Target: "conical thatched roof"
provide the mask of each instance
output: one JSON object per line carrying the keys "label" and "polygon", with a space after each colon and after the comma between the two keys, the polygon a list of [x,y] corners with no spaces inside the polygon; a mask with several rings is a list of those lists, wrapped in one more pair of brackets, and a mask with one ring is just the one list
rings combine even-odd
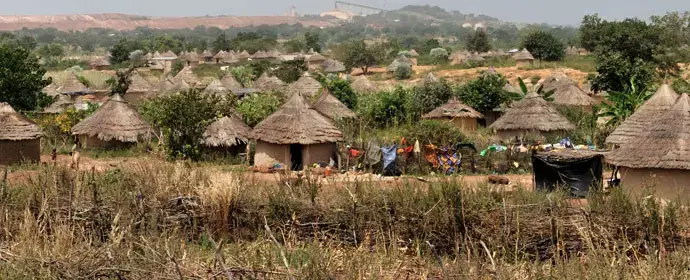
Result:
{"label": "conical thatched roof", "polygon": [[207,58],[213,58],[214,56],[209,50],[205,50],[201,55],[202,57]]}
{"label": "conical thatched roof", "polygon": [[248,140],[251,136],[251,128],[244,123],[240,117],[233,113],[229,116],[224,117],[217,120],[208,126],[203,134],[204,144],[213,147],[230,147],[241,144],[247,144]]}
{"label": "conical thatched roof", "polygon": [[309,76],[304,76],[295,82],[289,85],[288,92],[290,95],[294,94],[299,93],[304,96],[311,97],[318,93],[322,87],[322,86],[318,81],[313,78]]}
{"label": "conical thatched roof", "polygon": [[252,138],[258,140],[275,144],[299,144],[306,145],[341,141],[343,138],[342,132],[337,129],[330,119],[309,106],[306,102],[301,94],[293,94],[283,106],[256,126],[252,132]]}
{"label": "conical thatched roof", "polygon": [[318,53],[314,53],[314,54],[310,56],[307,60],[307,62],[322,62],[326,60],[326,58],[322,55]]}
{"label": "conical thatched roof", "polygon": [[556,92],[561,89],[566,89],[572,85],[577,85],[577,82],[576,82],[563,73],[556,73],[544,79],[544,81],[540,84],[543,86],[543,90],[546,91],[555,90]]}
{"label": "conical thatched roof", "polygon": [[169,91],[177,92],[182,91],[188,90],[192,88],[188,83],[183,80],[178,80],[173,83],[172,87],[169,88]]}
{"label": "conical thatched roof", "polygon": [[235,54],[231,53],[226,53],[225,56],[222,61],[223,63],[227,63],[230,64],[239,62],[239,61]]}
{"label": "conical thatched roof", "polygon": [[241,59],[245,59],[245,60],[251,57],[251,55],[245,50],[242,51],[242,52],[237,55],[237,58]]}
{"label": "conical thatched roof", "polygon": [[410,56],[413,57],[418,57],[420,56],[418,52],[415,50],[413,49],[409,51]]}
{"label": "conical thatched roof", "polygon": [[144,55],[142,57],[143,60],[151,60],[153,58],[153,54],[149,52]]}
{"label": "conical thatched roof", "polygon": [[450,101],[426,114],[422,117],[425,119],[442,118],[472,118],[479,119],[483,118],[483,115],[471,107],[467,105],[456,99],[451,99]]}
{"label": "conical thatched roof", "polygon": [[269,76],[265,71],[254,83],[254,87],[262,91],[274,91],[283,89],[285,87],[285,83],[277,77],[275,76]]}
{"label": "conical thatched roof", "polygon": [[153,86],[152,85],[149,81],[142,77],[140,73],[138,71],[134,70],[131,75],[131,83],[127,91],[127,93],[139,92],[144,93],[151,91]]}
{"label": "conical thatched roof", "polygon": [[225,58],[226,56],[227,58],[228,53],[223,50],[221,50],[212,58],[217,59],[221,59],[221,60]]}
{"label": "conical thatched roof", "polygon": [[188,83],[190,85],[194,85],[198,83],[199,83],[199,79],[193,72],[192,68],[189,66],[185,66],[173,79],[174,82],[177,83],[180,81],[184,81]]}
{"label": "conical thatched roof", "polygon": [[103,57],[99,57],[90,61],[89,65],[92,67],[102,67],[109,66],[111,65],[109,61],[105,58]]}
{"label": "conical thatched roof", "polygon": [[103,141],[109,141],[114,140],[122,142],[137,142],[139,139],[149,137],[150,127],[143,119],[136,110],[131,107],[120,95],[115,94],[90,116],[79,123],[72,128],[72,135],[87,135],[90,137],[96,137]]}
{"label": "conical thatched roof", "polygon": [[654,121],[656,119],[669,109],[675,102],[678,96],[669,85],[663,84],[653,96],[641,106],[608,136],[606,140],[606,144],[614,144],[619,145],[627,143],[644,133],[651,127],[655,126]]}
{"label": "conical thatched roof", "polygon": [[252,59],[264,59],[269,58],[268,54],[266,52],[259,50],[261,51],[258,51],[251,56]]}
{"label": "conical thatched roof", "polygon": [[522,49],[522,50],[514,55],[513,58],[518,61],[523,60],[534,60],[534,58],[532,54],[527,50],[526,49]]}
{"label": "conical thatched roof", "polygon": [[54,82],[50,84],[42,89],[42,92],[49,96],[53,97],[61,94],[58,92],[58,88]]}
{"label": "conical thatched roof", "polygon": [[217,93],[227,93],[229,90],[225,87],[221,81],[217,79],[213,79],[206,87],[205,90],[206,92]]}
{"label": "conical thatched roof", "polygon": [[183,59],[189,62],[198,62],[202,60],[201,57],[195,52],[193,51],[186,54]]}
{"label": "conical thatched roof", "polygon": [[559,89],[552,95],[553,101],[555,104],[567,106],[591,106],[596,104],[595,100],[593,99],[577,86],[572,84],[568,86]]}
{"label": "conical thatched roof", "polygon": [[159,82],[158,87],[158,91],[160,92],[164,92],[171,91],[174,89],[175,85],[171,80],[166,77],[163,77],[161,81]]}
{"label": "conical thatched roof", "polygon": [[535,93],[530,93],[522,99],[512,104],[511,108],[507,108],[505,114],[493,123],[490,127],[495,130],[517,130],[540,131],[544,132],[564,130],[567,131],[575,129],[575,126],[547,103],[542,97]]}
{"label": "conical thatched roof", "polygon": [[337,73],[344,72],[346,71],[346,67],[340,62],[336,60],[327,60],[321,65],[323,69],[324,74],[325,73]]}
{"label": "conical thatched roof", "polygon": [[354,78],[351,87],[355,92],[373,92],[377,90],[377,89],[376,85],[372,82],[365,76],[361,76]]}
{"label": "conical thatched roof", "polygon": [[81,83],[77,76],[74,72],[70,72],[67,77],[62,86],[57,89],[58,93],[63,94],[82,94],[90,92],[90,91],[85,85]]}
{"label": "conical thatched roof", "polygon": [[324,89],[321,94],[319,98],[313,105],[314,109],[332,119],[356,118],[358,116],[345,105],[341,101],[331,94],[329,90]]}
{"label": "conical thatched roof", "polygon": [[39,138],[43,135],[39,126],[27,118],[15,111],[8,103],[0,102],[0,140],[18,141],[25,140],[30,140]]}
{"label": "conical thatched roof", "polygon": [[467,59],[469,61],[480,62],[485,61],[485,58],[480,55],[481,54],[476,53],[472,53]]}
{"label": "conical thatched roof", "polygon": [[233,92],[235,92],[243,88],[244,88],[235,78],[232,74],[228,74],[223,77],[221,81],[220,81],[225,88]]}
{"label": "conical thatched roof", "polygon": [[633,168],[650,168],[690,170],[690,108],[689,99],[687,94],[682,94],[670,108],[656,118],[650,120],[655,124],[646,128],[644,133],[638,135],[623,145],[618,149],[606,156],[608,162],[614,165]]}
{"label": "conical thatched roof", "polygon": [[74,104],[74,103],[68,95],[59,95],[57,100],[49,106],[45,108],[43,112],[45,113],[52,114],[59,114],[63,112],[68,108],[75,105]]}
{"label": "conical thatched roof", "polygon": [[167,60],[174,60],[178,58],[176,54],[173,52],[169,50],[159,56],[162,58],[160,59]]}

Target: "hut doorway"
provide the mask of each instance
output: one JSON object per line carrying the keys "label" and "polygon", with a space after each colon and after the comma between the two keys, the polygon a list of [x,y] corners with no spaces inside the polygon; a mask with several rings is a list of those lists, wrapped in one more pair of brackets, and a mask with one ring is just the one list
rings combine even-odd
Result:
{"label": "hut doorway", "polygon": [[291,144],[290,147],[290,154],[291,170],[296,171],[301,171],[303,168],[303,156],[302,152],[303,148],[303,145],[297,144]]}

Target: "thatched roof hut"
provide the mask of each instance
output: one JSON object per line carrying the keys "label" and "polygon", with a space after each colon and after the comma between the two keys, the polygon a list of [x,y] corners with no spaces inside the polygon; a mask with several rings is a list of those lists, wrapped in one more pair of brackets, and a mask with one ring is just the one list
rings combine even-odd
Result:
{"label": "thatched roof hut", "polygon": [[161,54],[160,55],[160,59],[163,60],[173,60],[178,59],[177,55],[173,52],[169,50]]}
{"label": "thatched roof hut", "polygon": [[213,79],[205,88],[205,92],[217,94],[228,93],[230,90],[225,87],[221,81],[217,79]]}
{"label": "thatched roof hut", "polygon": [[254,87],[262,91],[278,91],[284,89],[285,85],[285,83],[277,77],[275,76],[269,76],[265,71],[254,83]]}
{"label": "thatched roof hut", "polygon": [[566,106],[570,106],[579,107],[586,109],[596,104],[596,101],[588,95],[581,89],[576,85],[571,84],[565,87],[557,89],[555,93],[552,96],[554,104]]}
{"label": "thatched roof hut", "polygon": [[243,50],[243,51],[239,53],[236,57],[240,60],[246,60],[250,58],[252,56],[245,50]]}
{"label": "thatched roof hut", "polygon": [[187,53],[183,59],[187,62],[188,65],[197,65],[198,63],[199,62],[203,60],[204,59],[197,54],[197,53],[192,51],[192,52]]}
{"label": "thatched roof hut", "polygon": [[322,63],[321,67],[323,68],[323,72],[326,73],[339,73],[344,72],[346,71],[346,67],[340,62],[336,60],[333,60],[329,59]]}
{"label": "thatched roof hut", "polygon": [[26,160],[31,161],[40,161],[40,139],[43,135],[39,126],[27,118],[15,111],[8,103],[0,102],[0,165],[6,165],[18,163]]}
{"label": "thatched roof hut", "polygon": [[56,84],[53,82],[42,89],[42,92],[49,96],[53,97],[61,94],[58,92],[58,88]]}
{"label": "thatched roof hut", "polygon": [[120,95],[115,94],[90,116],[80,122],[72,128],[72,134],[82,137],[83,146],[102,147],[111,145],[115,142],[126,143],[134,143],[142,139],[148,138],[151,130],[150,126],[146,123],[136,110],[129,105]]}
{"label": "thatched roof hut", "polygon": [[316,110],[330,118],[334,120],[337,119],[343,119],[356,118],[357,116],[356,114],[338,99],[330,93],[329,89],[324,89],[321,94],[319,98],[314,102],[313,106]]}
{"label": "thatched roof hut", "polygon": [[202,57],[207,60],[209,60],[213,58],[215,56],[208,50],[206,50],[202,52],[201,57]]}
{"label": "thatched roof hut", "polygon": [[49,106],[45,108],[43,112],[49,114],[59,114],[63,112],[68,108],[75,105],[74,104],[74,103],[70,97],[71,96],[65,95],[59,95],[57,100],[54,102]]}
{"label": "thatched roof hut", "polygon": [[420,56],[418,52],[416,50],[412,49],[409,52],[410,56],[413,57],[418,57]]}
{"label": "thatched roof hut", "polygon": [[184,81],[188,84],[192,86],[198,85],[200,83],[200,79],[194,74],[192,68],[189,66],[185,66],[173,79],[174,82],[177,83],[180,81]]}
{"label": "thatched roof hut", "polygon": [[318,162],[327,163],[334,158],[337,151],[335,143],[343,139],[343,135],[329,118],[320,113],[307,104],[303,96],[299,93],[291,96],[283,106],[256,126],[252,132],[252,138],[257,140],[255,157],[254,161],[256,166],[271,166],[278,165],[288,167],[293,170],[300,170],[305,166]]}
{"label": "thatched roof hut", "polygon": [[516,61],[532,61],[535,59],[531,53],[527,50],[526,49],[522,49],[520,52],[516,53],[513,57]]}
{"label": "thatched roof hut", "polygon": [[160,52],[157,51],[156,50],[152,56],[152,59],[155,60],[160,60],[162,57]]}
{"label": "thatched roof hut", "polygon": [[413,64],[411,60],[408,58],[404,56],[400,56],[397,58],[387,67],[387,71],[390,72],[395,72],[399,66],[404,65],[406,65],[412,68]]}
{"label": "thatched roof hut", "polygon": [[251,56],[252,59],[256,60],[260,60],[269,58],[268,54],[266,52],[259,50],[261,51],[258,51]]}
{"label": "thatched roof hut", "polygon": [[364,92],[373,92],[377,90],[377,89],[376,85],[372,82],[365,76],[358,76],[360,77],[355,77],[352,82],[351,87],[354,91],[359,93]]}
{"label": "thatched roof hut", "polygon": [[111,65],[107,58],[101,57],[97,57],[99,58],[92,59],[89,63],[89,65],[92,69],[97,70],[101,70]]}
{"label": "thatched roof hut", "polygon": [[86,94],[92,92],[82,83],[74,72],[70,72],[67,77],[62,86],[57,89],[58,93],[63,94],[72,94],[70,95],[79,94]]}
{"label": "thatched roof hut", "polygon": [[687,94],[682,94],[671,107],[655,117],[650,121],[655,124],[646,127],[644,132],[631,139],[609,154],[606,158],[609,163],[619,167],[623,185],[626,190],[638,195],[642,195],[647,187],[653,188],[655,196],[665,199],[675,199],[680,197],[687,200],[690,195],[687,191],[687,187],[690,183],[690,149],[690,101]]}
{"label": "thatched roof hut", "polygon": [[244,88],[235,78],[232,74],[226,74],[222,79],[220,82],[222,83],[223,87],[233,92],[235,92],[243,88]]}
{"label": "thatched roof hut", "polygon": [[247,144],[251,135],[251,128],[244,123],[240,117],[233,113],[229,116],[222,117],[209,125],[203,134],[204,144],[211,147],[230,147]]}
{"label": "thatched roof hut", "polygon": [[667,111],[676,101],[678,94],[667,84],[663,84],[651,98],[642,105],[610,134],[606,139],[606,143],[612,145],[620,145],[625,144],[631,141],[647,131],[651,127],[655,126],[654,120]]}
{"label": "thatched roof hut", "polygon": [[489,127],[496,131],[500,137],[505,139],[512,138],[516,136],[532,135],[541,136],[552,136],[562,134],[568,131],[574,130],[575,126],[555,109],[550,106],[542,97],[535,93],[530,93],[522,99],[512,104],[512,106],[506,110],[505,114],[498,119]]}
{"label": "thatched roof hut", "polygon": [[306,145],[341,141],[343,136],[341,133],[328,117],[324,116],[307,103],[301,94],[295,94],[289,98],[287,102],[271,115],[255,126],[252,132],[252,138],[260,141],[277,144],[299,144]]}
{"label": "thatched roof hut", "polygon": [[424,115],[422,118],[427,119],[447,120],[451,122],[462,131],[466,133],[470,133],[476,131],[478,124],[478,119],[484,118],[483,115],[471,107],[456,99],[451,99],[445,104]]}
{"label": "thatched roof hut", "polygon": [[304,96],[311,97],[318,93],[322,87],[322,86],[318,81],[313,78],[307,73],[295,82],[289,85],[288,90],[288,94],[293,95],[298,93]]}
{"label": "thatched roof hut", "polygon": [[127,94],[134,93],[146,93],[152,90],[153,86],[150,82],[143,77],[137,70],[133,70],[131,74],[131,83],[127,91]]}
{"label": "thatched roof hut", "polygon": [[467,56],[467,61],[476,62],[482,62],[486,60],[486,59],[479,54],[475,52],[476,53],[472,53],[468,58]]}
{"label": "thatched roof hut", "polygon": [[310,56],[309,57],[306,61],[311,64],[312,63],[319,64],[324,62],[325,60],[326,62],[326,57],[325,57],[317,52]]}
{"label": "thatched roof hut", "polygon": [[577,87],[577,83],[572,79],[563,73],[561,72],[557,72],[546,78],[541,82],[544,91],[548,91],[552,90],[557,91],[560,89],[565,89],[572,85],[576,85]]}

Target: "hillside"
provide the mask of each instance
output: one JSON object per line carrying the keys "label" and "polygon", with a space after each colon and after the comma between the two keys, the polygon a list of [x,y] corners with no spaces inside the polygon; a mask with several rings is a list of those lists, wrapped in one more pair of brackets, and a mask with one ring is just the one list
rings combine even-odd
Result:
{"label": "hillside", "polygon": [[279,16],[247,16],[183,17],[154,17],[120,14],[85,14],[81,15],[53,15],[19,16],[12,15],[0,16],[0,30],[8,31],[19,30],[25,27],[30,29],[35,28],[55,28],[62,31],[75,30],[82,31],[91,28],[102,28],[118,30],[133,30],[139,27],[148,27],[154,29],[179,29],[192,28],[202,25],[209,27],[218,27],[224,29],[231,27],[241,27],[263,25],[294,24],[299,23],[306,26],[329,26],[329,22],[318,20],[303,20],[295,17]]}

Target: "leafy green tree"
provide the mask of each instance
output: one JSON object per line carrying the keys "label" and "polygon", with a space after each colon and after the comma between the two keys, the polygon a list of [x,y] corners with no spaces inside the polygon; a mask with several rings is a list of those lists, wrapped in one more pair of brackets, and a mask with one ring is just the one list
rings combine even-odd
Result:
{"label": "leafy green tree", "polygon": [[110,64],[120,64],[128,61],[130,53],[136,50],[142,49],[142,44],[138,41],[125,39],[121,39],[111,48],[110,53]]}
{"label": "leafy green tree", "polygon": [[484,74],[460,87],[458,91],[458,97],[466,104],[479,111],[484,113],[489,112],[498,107],[505,102],[511,100],[511,95],[507,93],[503,89],[507,82],[507,81],[501,74],[490,74],[484,73]]}
{"label": "leafy green tree", "polygon": [[524,37],[520,48],[526,48],[536,59],[548,61],[557,61],[562,60],[565,56],[565,45],[551,34],[540,30],[538,30],[528,34],[528,35]]}
{"label": "leafy green tree", "polygon": [[396,79],[401,80],[405,80],[410,78],[412,74],[412,69],[409,65],[405,64],[400,64],[395,70],[395,75]]}
{"label": "leafy green tree", "polygon": [[453,90],[450,84],[444,79],[437,81],[425,81],[422,85],[414,87],[414,103],[416,111],[418,117],[425,113],[429,112],[437,107],[442,105],[449,101],[453,96]]}
{"label": "leafy green tree", "polygon": [[285,51],[292,53],[300,52],[306,49],[307,48],[305,43],[301,40],[295,39],[293,39],[288,41],[283,44]]}
{"label": "leafy green tree", "polygon": [[172,51],[178,53],[182,51],[182,45],[183,45],[181,41],[169,35],[161,35],[155,37],[153,41],[153,50],[161,52]]}
{"label": "leafy green tree", "polygon": [[179,61],[179,60],[174,63],[173,64],[171,68],[171,75],[174,76],[178,74],[185,66],[185,64],[183,61]]}
{"label": "leafy green tree", "polygon": [[647,100],[654,94],[652,92],[648,91],[646,87],[638,87],[639,83],[635,81],[636,77],[631,77],[623,91],[610,91],[607,99],[611,102],[605,102],[601,104],[602,108],[601,112],[598,116],[602,117],[606,117],[610,118],[606,126],[615,127],[621,124],[625,119],[631,115]]}
{"label": "leafy green tree", "polygon": [[442,47],[440,43],[437,39],[430,39],[421,44],[418,46],[418,50],[420,53],[421,54],[426,54],[430,53],[431,50],[436,48],[440,48]]}
{"label": "leafy green tree", "polygon": [[478,30],[473,33],[468,34],[466,41],[466,50],[473,52],[487,52],[491,49],[491,45],[488,36],[483,30]]}
{"label": "leafy green tree", "polygon": [[436,64],[441,63],[448,61],[449,54],[447,50],[442,48],[435,48],[430,51],[430,55]]}
{"label": "leafy green tree", "polygon": [[304,36],[305,38],[305,44],[307,49],[312,49],[316,52],[321,52],[321,47],[319,33],[315,32],[306,32]]}
{"label": "leafy green tree", "polygon": [[49,58],[59,57],[64,55],[64,49],[62,45],[55,43],[50,43],[52,44],[47,44],[40,47],[37,52],[40,56],[44,57]]}
{"label": "leafy green tree", "polygon": [[585,15],[581,23],[580,28],[579,34],[580,40],[580,45],[587,50],[591,52],[595,51],[604,34],[601,30],[603,27],[603,21],[597,13],[592,15]]}
{"label": "leafy green tree", "polygon": [[360,68],[364,74],[368,73],[368,68],[379,63],[379,58],[383,56],[380,49],[371,46],[367,46],[363,40],[362,40],[348,42],[339,48],[341,48],[339,60],[341,60],[348,69],[356,68]]}
{"label": "leafy green tree", "polygon": [[304,72],[308,70],[308,69],[303,59],[296,59],[289,61],[284,61],[279,64],[275,70],[273,70],[274,75],[284,82],[287,83],[291,83],[297,81],[301,77]]}
{"label": "leafy green tree", "polygon": [[134,68],[130,68],[123,71],[118,70],[115,77],[111,78],[106,81],[107,84],[110,85],[112,94],[118,94],[122,95],[126,94],[132,82],[131,74]]}
{"label": "leafy green tree", "polygon": [[207,126],[215,120],[220,114],[220,109],[218,105],[223,103],[217,95],[204,94],[200,91],[195,89],[179,92],[181,93],[156,98],[149,102],[144,103],[141,108],[143,116],[147,119],[155,126],[162,129],[165,141],[165,150],[169,159],[183,159],[198,160],[201,158],[202,148],[203,133]]}
{"label": "leafy green tree", "polygon": [[260,94],[253,94],[239,101],[236,108],[237,112],[242,116],[244,120],[249,126],[253,127],[255,126],[267,117],[273,113],[281,106],[282,102],[278,95],[271,93],[264,93]]}
{"label": "leafy green tree", "polygon": [[17,44],[22,47],[28,50],[33,50],[37,47],[37,43],[35,39],[33,37],[29,36],[23,36],[17,40]]}
{"label": "leafy green tree", "polygon": [[333,79],[326,81],[326,86],[331,93],[346,106],[351,109],[355,109],[357,105],[357,95],[351,87],[350,81],[345,79]]}
{"label": "leafy green tree", "polygon": [[226,34],[223,32],[216,37],[212,44],[212,48],[215,53],[216,53],[222,50],[228,51],[229,49],[229,42],[226,37]]}
{"label": "leafy green tree", "polygon": [[246,66],[236,66],[238,67],[233,67],[230,71],[230,72],[238,82],[245,86],[250,85],[255,78],[254,73],[252,69]]}
{"label": "leafy green tree", "polygon": [[41,90],[51,83],[51,79],[43,78],[46,72],[39,64],[37,58],[31,54],[29,50],[19,47],[13,44],[0,44],[0,76],[0,102],[8,102],[15,110],[30,110],[39,109],[39,102],[45,99],[45,95]]}
{"label": "leafy green tree", "polygon": [[409,112],[412,111],[413,97],[413,93],[411,89],[405,88],[399,86],[391,91],[382,91],[375,93],[363,95],[359,97],[357,109],[358,115],[362,116],[363,121],[368,121],[378,127],[388,127],[408,120]]}

